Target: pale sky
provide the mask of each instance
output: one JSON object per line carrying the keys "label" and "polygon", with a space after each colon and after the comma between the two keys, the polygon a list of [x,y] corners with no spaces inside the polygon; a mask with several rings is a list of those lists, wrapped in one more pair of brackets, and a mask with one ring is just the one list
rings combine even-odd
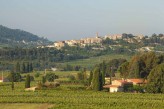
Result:
{"label": "pale sky", "polygon": [[79,39],[84,37],[88,37],[95,36],[96,32],[99,32],[100,35],[113,34],[117,34],[128,33],[137,34],[150,35],[154,33],[164,33],[164,0],[0,0],[0,24],[9,27],[9,28],[20,29],[27,31],[42,37],[42,36],[46,37],[50,40],[54,41],[72,39]]}

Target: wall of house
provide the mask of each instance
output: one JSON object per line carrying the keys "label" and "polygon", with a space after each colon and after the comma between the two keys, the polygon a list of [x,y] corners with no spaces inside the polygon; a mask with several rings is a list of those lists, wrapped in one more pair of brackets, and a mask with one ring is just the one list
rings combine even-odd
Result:
{"label": "wall of house", "polygon": [[112,85],[117,85],[122,86],[122,83],[118,81],[114,80],[113,82],[112,80]]}
{"label": "wall of house", "polygon": [[116,92],[123,92],[123,88],[121,87],[111,87],[110,90],[111,93]]}

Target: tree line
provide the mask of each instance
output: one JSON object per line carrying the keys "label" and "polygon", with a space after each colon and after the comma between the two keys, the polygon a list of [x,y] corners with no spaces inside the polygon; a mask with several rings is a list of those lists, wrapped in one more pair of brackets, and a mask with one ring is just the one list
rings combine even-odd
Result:
{"label": "tree line", "polygon": [[[146,80],[147,80],[147,84],[145,86],[146,91],[152,93],[164,93],[164,55],[162,54],[160,55],[153,52],[149,52],[147,53],[139,54],[134,56],[129,60],[131,61],[123,60],[113,60],[107,63],[104,62],[100,64],[95,66],[95,67],[90,73],[89,82],[89,86],[94,90],[99,91],[103,90],[103,86],[105,83],[105,76],[106,78],[108,74],[109,77],[115,77],[114,73],[119,72],[121,77],[125,79],[132,78],[142,78]],[[111,81],[111,78],[110,79]]]}

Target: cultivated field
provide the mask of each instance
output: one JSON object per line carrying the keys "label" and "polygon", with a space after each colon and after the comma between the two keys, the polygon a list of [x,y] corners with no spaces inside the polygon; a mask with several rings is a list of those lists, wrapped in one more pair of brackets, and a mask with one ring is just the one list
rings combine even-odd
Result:
{"label": "cultivated field", "polygon": [[[34,92],[28,91],[24,91],[24,82],[18,82],[20,83],[15,83],[15,90],[13,90],[12,92],[10,83],[0,83],[0,109],[12,109],[19,109],[23,106],[27,108],[21,108],[24,109],[44,109],[48,108],[55,109],[164,109],[164,95],[160,94],[145,94],[125,93],[112,93],[114,94],[107,92],[96,92],[88,90],[85,90],[85,87],[81,85],[62,85],[56,89],[52,89],[40,90]],[[32,86],[34,86],[37,84],[34,82],[32,82]],[[10,103],[9,105],[7,104]]]}
{"label": "cultivated field", "polygon": [[59,63],[64,65],[65,64],[73,65],[73,66],[77,65],[88,68],[94,66],[96,64],[98,64],[104,61],[104,60],[107,61],[114,59],[116,59],[120,58],[129,60],[131,56],[129,55],[123,55],[115,54],[112,54],[108,55],[104,55],[96,57],[92,57],[87,59],[81,59],[73,61],[61,63]]}

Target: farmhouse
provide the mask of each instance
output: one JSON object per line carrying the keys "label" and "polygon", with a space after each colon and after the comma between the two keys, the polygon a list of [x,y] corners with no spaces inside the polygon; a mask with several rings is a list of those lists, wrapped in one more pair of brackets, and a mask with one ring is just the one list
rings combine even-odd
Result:
{"label": "farmhouse", "polygon": [[131,86],[134,84],[131,82],[129,82],[125,80],[116,80],[112,81],[112,84],[110,85],[106,85],[102,87],[105,88],[109,88],[109,92],[123,92],[125,90],[125,86]]}

